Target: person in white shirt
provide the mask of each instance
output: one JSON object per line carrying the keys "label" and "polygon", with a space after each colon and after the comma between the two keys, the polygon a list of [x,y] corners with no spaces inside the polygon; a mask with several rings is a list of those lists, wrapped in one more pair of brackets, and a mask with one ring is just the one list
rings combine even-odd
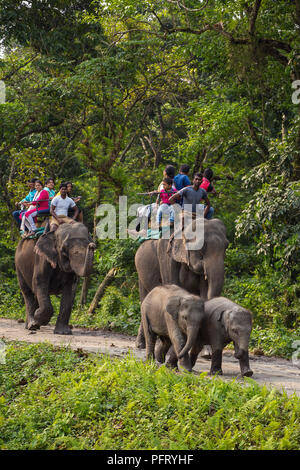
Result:
{"label": "person in white shirt", "polygon": [[[75,223],[75,220],[78,214],[78,208],[75,203],[72,199],[68,197],[67,192],[67,184],[63,182],[60,186],[60,195],[55,197],[52,201],[50,211],[51,216],[50,227],[50,231],[55,231],[61,223]],[[72,218],[68,217],[68,211],[70,208],[74,208],[74,214]]]}

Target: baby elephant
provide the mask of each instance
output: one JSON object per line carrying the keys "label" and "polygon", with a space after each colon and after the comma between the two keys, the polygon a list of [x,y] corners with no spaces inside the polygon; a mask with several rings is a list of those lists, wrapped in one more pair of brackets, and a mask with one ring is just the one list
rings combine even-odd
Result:
{"label": "baby elephant", "polygon": [[165,347],[166,352],[172,344],[176,355],[180,365],[188,371],[192,370],[190,359],[188,352],[195,344],[204,316],[204,302],[198,297],[175,285],[166,285],[155,287],[146,297],[141,305],[142,321],[145,335],[146,347],[146,355],[147,359],[154,359],[155,342],[158,336],[161,339]]}
{"label": "baby elephant", "polygon": [[205,302],[205,318],[195,346],[192,347],[190,353],[191,365],[194,366],[200,351],[205,344],[210,344],[212,348],[211,374],[222,374],[222,352],[224,347],[233,340],[235,351],[235,357],[239,359],[241,375],[249,377],[253,375],[249,365],[248,345],[252,328],[252,316],[251,312],[230,300],[223,297],[217,297]]}

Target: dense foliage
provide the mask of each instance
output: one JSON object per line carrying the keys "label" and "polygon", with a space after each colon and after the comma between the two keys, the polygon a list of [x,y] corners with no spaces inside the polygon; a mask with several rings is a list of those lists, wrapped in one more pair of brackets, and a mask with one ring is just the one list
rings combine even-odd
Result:
{"label": "dense foliage", "polygon": [[289,398],[273,389],[261,388],[252,379],[247,379],[247,387],[234,381],[225,382],[220,379],[210,380],[205,375],[175,374],[164,367],[157,369],[153,364],[146,365],[130,357],[120,360],[83,354],[66,349],[56,349],[48,345],[40,344],[27,346],[11,343],[7,349],[6,364],[0,367],[0,422],[1,428],[0,449],[74,449],[122,450],[139,449],[167,450],[202,449],[234,450],[239,449],[291,450],[299,448],[300,440],[299,428],[300,408],[299,398],[295,396]]}
{"label": "dense foliage", "polygon": [[[71,179],[75,184],[74,195],[81,195],[85,221],[94,235],[97,222],[95,207],[104,202],[118,204],[118,195],[128,195],[129,204],[143,201],[135,194],[157,188],[165,164],[190,163],[191,173],[211,166],[214,171],[217,197],[211,198],[217,216],[225,222],[231,244],[227,252],[225,294],[253,310],[256,332],[262,328],[278,339],[265,352],[280,353],[291,354],[288,340],[283,347],[282,340],[298,334],[300,303],[300,225],[300,127],[299,104],[291,98],[300,77],[300,0],[231,0],[183,1],[103,0],[88,1],[54,0],[29,2],[0,0],[0,26],[1,38],[0,79],[6,84],[6,102],[0,105],[0,215],[1,316],[24,316],[24,308],[16,285],[13,264],[13,251],[18,235],[11,217],[14,204],[26,191],[25,180],[31,177],[55,176],[57,182]],[[136,243],[129,240],[98,241],[96,273],[91,277],[87,303],[92,299],[96,286],[110,268],[116,266],[119,272],[92,319],[87,318],[78,298],[73,321],[107,327],[135,333],[139,315],[137,284],[133,261]]]}

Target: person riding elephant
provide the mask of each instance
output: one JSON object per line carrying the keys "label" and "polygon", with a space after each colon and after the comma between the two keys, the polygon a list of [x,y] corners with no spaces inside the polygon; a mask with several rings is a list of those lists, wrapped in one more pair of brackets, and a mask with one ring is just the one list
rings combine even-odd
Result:
{"label": "person riding elephant", "polygon": [[38,239],[24,239],[20,241],[16,249],[15,260],[16,269],[19,285],[24,298],[26,309],[26,317],[25,328],[32,330],[38,329],[40,326],[48,324],[53,314],[53,309],[50,298],[52,294],[62,294],[59,314],[55,325],[54,334],[72,334],[69,321],[74,300],[78,278],[90,275],[92,271],[95,245],[90,237],[87,227],[81,223],[75,222],[71,224],[61,224],[55,232],[47,232]]}
{"label": "person riding elephant", "polygon": [[[192,243],[195,238],[195,230],[197,226],[197,218],[184,228],[184,232],[180,231],[175,232],[169,239],[147,240],[138,249],[135,256],[135,263],[138,274],[140,298],[141,304],[149,292],[155,287],[162,284],[175,284],[193,294],[199,295],[204,301],[220,295],[224,285],[224,262],[225,252],[229,243],[226,237],[226,228],[222,221],[218,219],[207,220],[202,218],[203,227],[203,244],[195,250]],[[136,342],[137,348],[143,348],[145,344],[143,330],[141,324]]]}

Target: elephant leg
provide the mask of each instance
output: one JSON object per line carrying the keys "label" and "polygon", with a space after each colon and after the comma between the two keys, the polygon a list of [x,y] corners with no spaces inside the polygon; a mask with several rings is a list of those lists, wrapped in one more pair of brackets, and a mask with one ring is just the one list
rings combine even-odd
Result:
{"label": "elephant leg", "polygon": [[53,309],[48,291],[48,285],[40,287],[39,287],[37,291],[37,298],[39,307],[37,309],[34,314],[34,321],[39,325],[47,325],[49,322],[53,314]]}
{"label": "elephant leg", "polygon": [[213,346],[212,349],[212,356],[210,374],[213,375],[217,375],[215,374],[221,375],[223,374],[222,369],[222,349],[218,347],[219,348],[217,348]]}
{"label": "elephant leg", "polygon": [[[136,347],[139,349],[144,349],[146,345],[145,341],[145,337],[143,327],[142,321],[139,327],[138,334],[136,340]],[[139,280],[139,285],[140,301],[141,305],[148,293],[146,289],[143,286]]]}
{"label": "elephant leg", "polygon": [[155,345],[157,336],[152,330],[149,326],[148,320],[145,312],[143,313],[142,314],[142,322],[145,340],[146,348],[146,360],[154,360],[155,354]]}
{"label": "elephant leg", "polygon": [[203,347],[203,344],[199,343],[192,347],[190,351],[190,355],[191,367],[193,368],[195,365],[198,358],[198,356]]}
{"label": "elephant leg", "polygon": [[17,269],[17,272],[19,283],[21,289],[25,304],[26,310],[26,315],[25,328],[32,330],[39,329],[40,327],[38,323],[34,319],[34,313],[38,307],[38,303],[36,297],[28,286],[23,278],[21,273]]}
{"label": "elephant leg", "polygon": [[173,346],[171,346],[171,347],[169,350],[168,358],[166,362],[166,365],[168,368],[175,369],[178,367],[178,359],[175,351]]}
{"label": "elephant leg", "polygon": [[165,362],[166,356],[171,346],[171,341],[167,338],[163,337],[159,337],[156,343],[155,354],[155,358],[158,362],[163,363]]}
{"label": "elephant leg", "polygon": [[54,334],[71,335],[72,331],[69,325],[69,321],[75,297],[78,280],[74,275],[71,275],[69,279],[66,279],[63,288],[61,301],[60,306],[60,311],[55,325]]}

